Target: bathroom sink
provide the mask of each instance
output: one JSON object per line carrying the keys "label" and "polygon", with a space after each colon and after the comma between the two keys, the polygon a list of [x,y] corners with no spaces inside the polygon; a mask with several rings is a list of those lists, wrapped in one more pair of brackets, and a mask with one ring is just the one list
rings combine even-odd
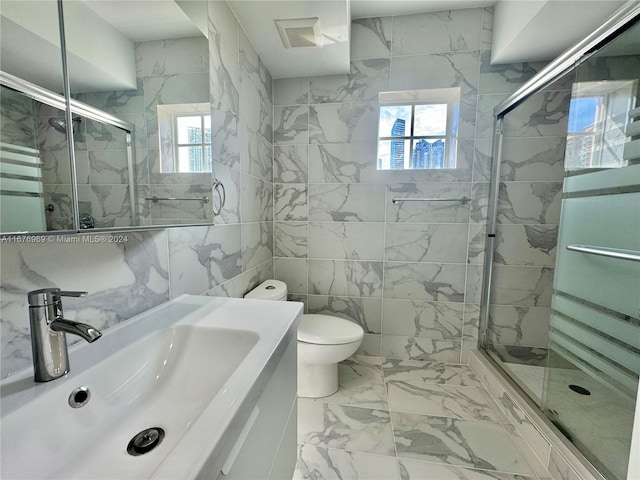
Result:
{"label": "bathroom sink", "polygon": [[[99,342],[70,348],[71,372],[66,377],[43,384],[35,384],[27,371],[2,383],[2,478],[193,478],[206,462],[225,460],[228,448],[235,440],[230,437],[248,414],[252,398],[258,398],[261,376],[269,375],[269,367],[278,357],[279,347],[285,340],[295,336],[295,321],[299,314],[299,305],[283,303],[276,310],[260,308],[262,301],[184,296],[108,330]],[[127,453],[127,447],[136,434],[148,428],[158,428],[164,435],[155,448]],[[73,409],[69,402],[82,405]]]}

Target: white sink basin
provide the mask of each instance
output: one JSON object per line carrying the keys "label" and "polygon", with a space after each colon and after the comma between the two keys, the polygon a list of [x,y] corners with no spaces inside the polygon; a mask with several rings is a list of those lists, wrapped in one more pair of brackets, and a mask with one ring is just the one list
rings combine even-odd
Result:
{"label": "white sink basin", "polygon": [[[64,378],[43,384],[34,383],[29,370],[2,383],[2,478],[191,478],[196,476],[205,463],[224,461],[237,433],[260,393],[260,378],[270,375],[269,366],[277,362],[287,341],[295,337],[295,320],[300,314],[300,305],[284,302],[270,302],[267,310],[261,301],[184,296],[111,329],[97,342],[70,349],[71,373]],[[150,427],[159,427],[166,432],[162,442],[150,452],[135,457],[127,453],[127,446],[136,433]],[[87,387],[92,395],[82,408],[71,408],[68,398],[77,387]]]}

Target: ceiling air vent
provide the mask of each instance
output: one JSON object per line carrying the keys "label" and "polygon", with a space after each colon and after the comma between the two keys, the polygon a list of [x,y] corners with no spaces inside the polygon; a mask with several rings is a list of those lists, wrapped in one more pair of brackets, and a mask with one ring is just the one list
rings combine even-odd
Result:
{"label": "ceiling air vent", "polygon": [[322,41],[320,29],[320,22],[317,16],[312,18],[293,19],[281,20],[275,20],[276,25],[285,48],[308,47],[322,47]]}

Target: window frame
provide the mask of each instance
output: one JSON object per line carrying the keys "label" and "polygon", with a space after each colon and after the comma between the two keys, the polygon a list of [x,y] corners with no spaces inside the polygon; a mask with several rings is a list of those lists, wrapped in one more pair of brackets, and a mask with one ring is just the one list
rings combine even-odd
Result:
{"label": "window frame", "polygon": [[[174,171],[178,173],[198,173],[196,172],[182,172],[179,168],[180,157],[179,152],[180,147],[195,147],[200,146],[202,149],[200,159],[200,170],[197,172],[206,172],[205,168],[206,164],[206,147],[212,147],[212,142],[206,143],[205,124],[205,117],[209,117],[209,122],[211,123],[211,113],[193,112],[174,112],[172,115],[172,138],[176,140],[173,143],[173,148],[174,152],[173,157],[174,167]],[[201,138],[201,142],[197,143],[179,143],[178,140],[178,122],[180,118],[185,118],[188,117],[200,117]]]}
{"label": "window frame", "polygon": [[[410,144],[409,166],[402,169],[394,169],[390,168],[382,169],[376,160],[379,170],[435,170],[454,169],[457,165],[457,154],[452,155],[453,151],[457,153],[457,127],[459,119],[459,108],[461,97],[461,88],[446,88],[442,89],[413,90],[401,92],[380,92],[379,97],[378,122],[377,150],[379,159],[380,141],[404,141],[409,140]],[[444,135],[414,135],[415,127],[415,107],[423,105],[447,105],[446,128]],[[383,107],[403,106],[411,108],[411,127],[410,135],[398,136],[380,136],[380,114]],[[440,140],[445,142],[443,168],[412,168],[415,141],[423,140]]]}

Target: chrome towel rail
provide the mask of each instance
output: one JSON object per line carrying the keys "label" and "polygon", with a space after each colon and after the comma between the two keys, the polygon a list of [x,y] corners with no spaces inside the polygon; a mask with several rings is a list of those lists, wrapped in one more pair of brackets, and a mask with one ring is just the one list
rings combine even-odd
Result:
{"label": "chrome towel rail", "polygon": [[566,248],[567,250],[613,258],[637,262],[640,262],[640,252],[604,247],[584,245],[568,245]]}
{"label": "chrome towel rail", "polygon": [[461,206],[472,200],[466,196],[461,198],[401,198],[397,197],[392,199],[392,204],[397,204],[403,202],[460,202]]}
{"label": "chrome towel rail", "polygon": [[155,203],[162,201],[199,201],[205,204],[209,203],[209,196],[204,196],[200,198],[180,197],[160,197],[154,196],[152,197],[145,197],[145,200],[149,200]]}

